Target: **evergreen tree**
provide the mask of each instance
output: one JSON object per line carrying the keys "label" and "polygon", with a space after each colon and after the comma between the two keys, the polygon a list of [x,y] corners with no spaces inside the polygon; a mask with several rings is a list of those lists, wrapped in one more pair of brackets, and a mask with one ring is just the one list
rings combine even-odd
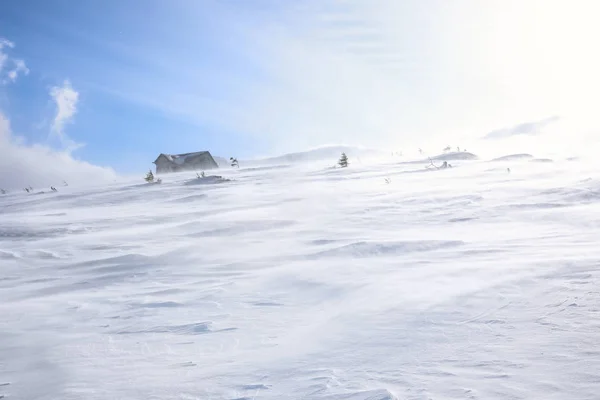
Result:
{"label": "evergreen tree", "polygon": [[154,182],[154,176],[151,170],[150,169],[145,178],[146,182],[150,183],[153,182]]}
{"label": "evergreen tree", "polygon": [[231,166],[234,167],[238,167],[239,169],[239,164],[237,159],[232,157],[230,157]]}
{"label": "evergreen tree", "polygon": [[338,162],[338,163],[340,166],[341,167],[347,167],[348,165],[348,158],[346,154],[344,153],[342,153],[340,158]]}

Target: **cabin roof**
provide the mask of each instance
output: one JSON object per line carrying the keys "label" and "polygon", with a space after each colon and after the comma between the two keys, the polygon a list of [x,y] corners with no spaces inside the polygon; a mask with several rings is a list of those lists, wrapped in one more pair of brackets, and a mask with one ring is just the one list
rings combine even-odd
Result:
{"label": "cabin roof", "polygon": [[185,162],[188,157],[192,157],[206,154],[210,155],[210,151],[199,151],[201,152],[196,152],[177,154],[169,154],[161,153],[153,163],[157,163],[161,157],[163,157],[167,160],[171,162],[179,165],[185,163]]}

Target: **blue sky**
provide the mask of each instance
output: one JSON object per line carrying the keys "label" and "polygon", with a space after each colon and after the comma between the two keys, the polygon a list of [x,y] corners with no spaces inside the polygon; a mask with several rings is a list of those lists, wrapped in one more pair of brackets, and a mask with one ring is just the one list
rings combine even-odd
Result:
{"label": "blue sky", "polygon": [[[0,37],[12,44],[3,46],[5,82],[0,87],[0,111],[10,132],[3,134],[21,147],[42,146],[61,155],[124,173],[146,170],[159,152],[182,152],[209,149],[214,155],[248,157],[275,154],[329,144],[346,144],[399,149],[440,148],[448,144],[483,148],[487,143],[479,141],[490,132],[555,116],[557,121],[578,121],[580,131],[594,123],[600,83],[600,60],[590,51],[600,31],[594,19],[600,5],[593,1],[514,0],[482,2],[478,0],[375,0],[239,1],[179,0],[171,2],[160,0],[5,0],[0,3]],[[543,144],[560,149],[568,138],[554,131]],[[523,137],[510,145],[539,147],[539,134],[536,142]],[[6,78],[20,59],[25,66],[14,80]]]}
{"label": "blue sky", "polygon": [[[223,27],[213,16],[210,5],[193,17],[185,18],[184,11],[160,1],[105,2],[39,1],[4,1],[0,7],[0,35],[16,45],[11,52],[26,61],[30,74],[7,88],[1,104],[3,111],[10,116],[12,128],[31,141],[45,140],[54,111],[48,97],[49,88],[68,79],[79,95],[76,115],[68,129],[70,137],[86,145],[77,150],[78,156],[91,162],[112,166],[120,170],[130,170],[161,152],[182,152],[210,148],[215,154],[248,156],[257,151],[265,151],[265,144],[241,131],[207,121],[203,116],[213,101],[225,102],[235,94],[227,80],[227,68],[236,79],[250,79],[251,67],[240,55],[226,48]],[[187,96],[190,100],[180,114],[176,108]]]}

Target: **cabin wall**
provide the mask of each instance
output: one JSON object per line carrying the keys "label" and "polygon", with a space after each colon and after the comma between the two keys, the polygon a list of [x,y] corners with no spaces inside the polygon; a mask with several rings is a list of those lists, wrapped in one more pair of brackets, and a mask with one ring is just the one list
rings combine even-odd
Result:
{"label": "cabin wall", "polygon": [[157,174],[164,173],[175,172],[173,166],[173,164],[167,160],[162,159],[156,162],[156,172]]}

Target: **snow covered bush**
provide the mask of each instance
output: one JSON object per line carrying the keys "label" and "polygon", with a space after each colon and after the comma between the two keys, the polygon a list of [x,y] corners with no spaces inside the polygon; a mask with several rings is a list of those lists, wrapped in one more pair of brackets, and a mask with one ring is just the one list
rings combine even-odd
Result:
{"label": "snow covered bush", "polygon": [[338,162],[338,165],[343,168],[348,166],[348,158],[346,154],[344,153],[342,153],[340,158]]}
{"label": "snow covered bush", "polygon": [[144,178],[146,182],[150,183],[154,182],[154,176],[151,170],[150,169],[148,173],[147,173],[145,178]]}

